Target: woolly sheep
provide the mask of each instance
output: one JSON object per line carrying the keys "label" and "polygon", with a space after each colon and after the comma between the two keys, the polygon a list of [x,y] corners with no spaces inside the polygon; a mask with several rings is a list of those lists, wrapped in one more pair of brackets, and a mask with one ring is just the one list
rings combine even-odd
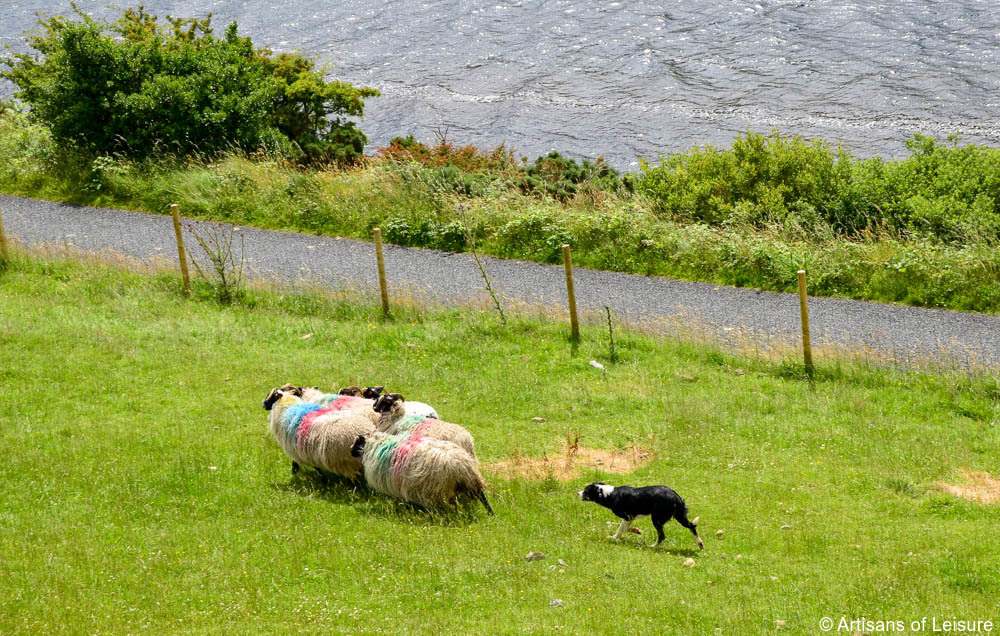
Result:
{"label": "woolly sheep", "polygon": [[490,516],[494,514],[485,495],[485,482],[478,470],[476,458],[455,444],[447,441],[427,438],[417,435],[390,435],[378,430],[358,436],[351,450],[352,455],[361,459],[367,484],[375,491],[406,500],[429,509],[457,504],[459,497],[464,495],[480,501]]}
{"label": "woolly sheep", "polygon": [[358,436],[374,431],[374,418],[365,413],[368,409],[362,409],[357,413],[347,410],[340,411],[314,403],[306,402],[292,392],[277,388],[272,390],[263,402],[263,407],[270,412],[269,418],[271,434],[292,461],[292,473],[298,472],[300,462],[319,470],[357,480],[362,464],[358,458],[351,455],[351,449]]}
{"label": "woolly sheep", "polygon": [[405,408],[408,404],[400,394],[382,394],[374,403],[373,410],[381,415],[375,422],[376,430],[393,435],[411,435],[443,440],[456,444],[475,457],[474,439],[469,431],[459,425],[420,415],[413,415]]}
{"label": "woolly sheep", "polygon": [[[370,386],[363,389],[353,386],[340,389],[337,394],[326,393],[315,387],[295,387],[286,384],[283,388],[290,387],[296,390],[292,391],[305,401],[334,407],[339,410],[368,407],[372,406],[376,400],[385,390],[383,386]],[[438,419],[438,414],[430,405],[415,401],[406,401],[405,406],[407,415]]]}

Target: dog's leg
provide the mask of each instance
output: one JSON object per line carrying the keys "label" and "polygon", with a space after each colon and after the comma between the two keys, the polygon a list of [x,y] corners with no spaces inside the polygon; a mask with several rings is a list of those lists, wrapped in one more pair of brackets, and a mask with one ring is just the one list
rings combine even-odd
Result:
{"label": "dog's leg", "polygon": [[628,529],[631,525],[632,521],[627,519],[622,521],[618,529],[615,534],[608,538],[618,540]]}
{"label": "dog's leg", "polygon": [[702,540],[698,534],[696,525],[701,517],[697,517],[693,520],[689,521],[686,516],[686,513],[682,512],[676,516],[677,521],[683,526],[689,529],[695,537],[699,549],[703,549],[704,545]]}
{"label": "dog's leg", "polygon": [[665,519],[659,518],[651,519],[658,536],[655,542],[649,547],[655,548],[665,539],[665,535],[663,531],[663,527],[668,520],[669,522],[669,517]]}

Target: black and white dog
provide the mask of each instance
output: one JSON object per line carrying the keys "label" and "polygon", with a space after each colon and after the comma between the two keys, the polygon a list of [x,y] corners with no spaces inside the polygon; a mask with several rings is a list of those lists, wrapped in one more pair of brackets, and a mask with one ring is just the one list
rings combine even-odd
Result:
{"label": "black and white dog", "polygon": [[636,488],[625,486],[616,487],[599,482],[587,485],[579,494],[581,501],[591,501],[609,509],[617,516],[623,519],[616,533],[609,538],[618,539],[629,529],[634,520],[640,517],[649,516],[658,534],[654,547],[664,540],[663,526],[672,518],[693,533],[699,547],[703,549],[703,542],[697,531],[698,517],[689,521],[687,517],[687,508],[682,498],[671,488],[664,486],[651,486]]}

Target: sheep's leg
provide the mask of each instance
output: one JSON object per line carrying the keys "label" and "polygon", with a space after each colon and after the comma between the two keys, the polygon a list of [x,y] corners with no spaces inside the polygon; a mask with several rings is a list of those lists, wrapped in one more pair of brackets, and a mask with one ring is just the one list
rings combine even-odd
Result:
{"label": "sheep's leg", "polygon": [[625,533],[632,524],[632,520],[627,519],[622,521],[618,529],[615,534],[609,537],[609,538],[617,540]]}
{"label": "sheep's leg", "polygon": [[293,475],[298,473],[300,469],[300,465],[296,462],[292,460],[292,466],[291,471]]}

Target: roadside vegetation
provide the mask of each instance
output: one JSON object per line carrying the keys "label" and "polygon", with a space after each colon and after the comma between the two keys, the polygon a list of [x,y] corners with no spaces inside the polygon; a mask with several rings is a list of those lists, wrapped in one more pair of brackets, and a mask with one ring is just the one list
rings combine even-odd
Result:
{"label": "roadside vegetation", "polygon": [[[16,253],[0,276],[0,383],[0,478],[6,486],[0,493],[0,628],[9,633],[136,632],[351,631],[361,633],[605,632],[738,633],[784,630],[812,634],[824,615],[912,620],[925,616],[994,619],[1000,557],[988,538],[1000,521],[999,508],[947,493],[945,484],[968,485],[975,472],[995,469],[1000,403],[995,379],[913,373],[820,361],[814,389],[801,378],[797,365],[740,358],[706,347],[618,331],[612,362],[602,326],[585,327],[578,355],[572,356],[564,324],[514,315],[504,328],[491,312],[408,306],[383,322],[376,298],[253,288],[237,304],[220,304],[202,281],[186,298],[176,274],[144,274]],[[289,462],[269,435],[260,401],[270,388],[287,381],[325,386],[378,383],[434,405],[445,419],[465,425],[475,436],[496,518],[478,509],[431,515],[344,482],[321,483],[311,470],[292,476]],[[671,522],[664,545],[651,550],[651,525],[615,544],[607,538],[616,525],[609,511],[578,501],[576,491],[595,479],[617,484],[668,483],[685,497],[707,545],[698,552],[688,531]],[[641,449],[649,459],[625,475],[590,465],[575,473],[542,463],[568,445],[612,451]],[[533,479],[509,477],[496,466],[503,461],[544,466]]]}
{"label": "roadside vegetation", "polygon": [[[47,18],[31,42],[37,53],[8,57],[3,75],[17,84],[22,105],[4,104],[0,116],[0,192],[162,213],[178,202],[184,215],[266,227],[368,239],[376,226],[391,243],[456,251],[475,249],[495,256],[557,262],[564,242],[572,245],[575,264],[596,268],[785,291],[795,289],[797,268],[807,269],[811,294],[995,313],[1000,310],[1000,149],[916,136],[908,142],[909,156],[899,159],[859,158],[821,141],[750,131],[725,148],[703,147],[664,156],[621,175],[601,159],[580,161],[555,153],[529,160],[507,146],[487,149],[459,145],[442,133],[432,144],[403,136],[363,157],[364,136],[354,123],[374,90],[326,80],[311,60],[256,49],[231,26],[216,39],[207,20],[170,18],[165,26],[141,11],[127,10],[116,24],[98,24],[86,19]],[[106,96],[89,80],[88,68],[73,67],[80,41],[98,51],[82,58],[119,70]],[[225,77],[255,77],[256,83],[231,82],[236,95],[223,99],[205,88],[223,68]],[[170,120],[176,104],[190,103],[197,121]],[[146,64],[148,80],[131,72],[135,58]],[[185,131],[196,130],[217,136],[195,140]],[[92,130],[94,122],[119,122],[123,125]],[[142,125],[163,119],[163,129]],[[243,95],[249,85],[263,92]]]}

